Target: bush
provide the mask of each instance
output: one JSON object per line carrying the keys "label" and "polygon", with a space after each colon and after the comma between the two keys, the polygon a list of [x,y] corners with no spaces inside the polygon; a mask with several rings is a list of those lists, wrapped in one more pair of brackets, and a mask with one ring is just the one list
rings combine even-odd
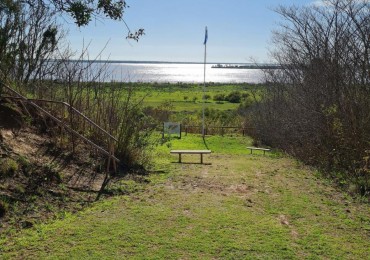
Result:
{"label": "bush", "polygon": [[0,176],[8,176],[13,174],[18,171],[19,166],[18,166],[17,162],[12,159],[8,158],[4,159],[3,158],[1,162],[0,160]]}
{"label": "bush", "polygon": [[225,94],[216,94],[215,96],[214,94],[213,100],[216,101],[225,101],[226,99],[225,98]]}
{"label": "bush", "polygon": [[234,91],[230,93],[226,96],[226,100],[230,102],[231,103],[240,103],[241,101],[242,96],[240,92],[238,91]]}
{"label": "bush", "polygon": [[207,100],[211,99],[211,96],[208,94],[206,94],[203,96],[203,100]]}
{"label": "bush", "polygon": [[126,98],[116,110],[117,121],[118,123],[115,134],[118,140],[116,151],[116,155],[120,160],[121,165],[125,167],[126,169],[139,167],[142,168],[146,166],[150,161],[150,149],[149,148],[152,144],[152,134],[155,127],[151,118],[144,114],[143,109],[143,100],[135,100],[133,90],[130,90],[127,94]]}

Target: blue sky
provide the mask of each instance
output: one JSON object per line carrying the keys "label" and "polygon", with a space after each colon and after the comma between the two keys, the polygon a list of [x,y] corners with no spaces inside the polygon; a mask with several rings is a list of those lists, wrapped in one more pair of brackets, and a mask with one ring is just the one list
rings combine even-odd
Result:
{"label": "blue sky", "polygon": [[77,28],[71,21],[67,20],[69,34],[68,39],[73,50],[81,50],[83,45],[89,44],[89,52],[91,57],[95,57],[107,45],[102,54],[102,59],[120,60],[203,62],[204,52],[204,28],[208,25],[207,62],[224,62],[239,63],[255,61],[260,62],[269,62],[268,47],[272,30],[277,27],[280,17],[271,10],[278,5],[309,5],[318,0],[170,0],[126,0],[129,7],[125,13],[125,20],[133,32],[137,28],[144,28],[146,34],[138,42],[126,40],[127,30],[122,22],[116,22],[103,19],[94,19],[87,27]]}

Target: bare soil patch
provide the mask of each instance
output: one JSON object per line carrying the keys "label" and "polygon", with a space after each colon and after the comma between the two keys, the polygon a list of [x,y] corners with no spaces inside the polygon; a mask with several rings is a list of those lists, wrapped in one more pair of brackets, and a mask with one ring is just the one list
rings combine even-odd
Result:
{"label": "bare soil patch", "polygon": [[66,212],[73,212],[81,209],[95,200],[105,178],[103,171],[105,161],[93,151],[90,147],[83,144],[78,145],[76,150],[73,154],[67,144],[63,144],[48,133],[40,133],[40,128],[25,123],[26,116],[19,107],[2,102],[0,106],[0,227],[1,233],[19,229],[32,227],[36,223],[44,221],[53,217],[57,217]]}

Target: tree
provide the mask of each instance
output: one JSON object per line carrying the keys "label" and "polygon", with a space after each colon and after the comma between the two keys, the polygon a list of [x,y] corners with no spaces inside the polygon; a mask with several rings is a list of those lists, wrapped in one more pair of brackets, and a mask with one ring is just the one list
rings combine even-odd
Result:
{"label": "tree", "polygon": [[115,20],[123,22],[128,30],[127,38],[137,40],[144,34],[144,29],[141,28],[134,32],[131,32],[130,28],[127,25],[123,18],[125,9],[129,8],[125,0],[37,0],[47,6],[48,6],[51,1],[54,12],[65,13],[72,17],[72,18],[78,27],[85,26],[89,24],[93,17],[104,18]]}
{"label": "tree", "polygon": [[[127,6],[124,1],[114,1],[106,0],[92,1],[88,0],[78,1],[73,1],[51,0],[52,5],[48,0],[8,0],[0,2],[0,77],[3,81],[27,83],[32,80],[50,77],[55,72],[57,64],[49,62],[50,60],[65,59],[64,53],[65,49],[58,45],[64,35],[62,25],[55,23],[55,16],[61,13],[68,13],[74,18],[78,26],[87,25],[92,15],[99,15],[103,14],[109,18],[123,21],[123,11]],[[138,40],[140,36],[144,34],[143,28],[133,33],[129,30],[127,38]]]}
{"label": "tree", "polygon": [[269,85],[260,102],[254,109],[253,118],[258,137],[268,144],[281,148],[307,162],[321,167],[330,172],[345,172],[346,180],[354,181],[361,192],[369,192],[370,184],[370,179],[364,168],[364,158],[369,157],[370,145],[370,31],[370,1],[340,0],[325,0],[323,5],[318,6],[294,7],[279,7],[275,10],[284,20],[279,29],[273,33],[274,48],[271,53],[276,62],[280,65],[281,69],[266,71]]}
{"label": "tree", "polygon": [[30,1],[28,5],[18,1],[3,1],[0,6],[0,79],[26,83],[32,78],[36,79],[42,76],[50,67],[47,60],[52,58],[57,49],[57,45],[61,36],[63,35],[61,31],[58,27],[53,18],[55,13],[47,7],[38,1]]}

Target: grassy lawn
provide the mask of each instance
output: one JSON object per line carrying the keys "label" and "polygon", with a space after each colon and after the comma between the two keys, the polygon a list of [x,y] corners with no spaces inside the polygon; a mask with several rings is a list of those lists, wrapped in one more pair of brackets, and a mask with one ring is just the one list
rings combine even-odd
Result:
{"label": "grassy lawn", "polygon": [[[135,183],[128,181],[123,183],[130,186],[131,194],[112,198],[97,203],[92,207],[78,214],[67,214],[62,218],[43,225],[39,225],[0,242],[0,258],[7,259],[57,259],[120,259],[124,258],[141,259],[315,259],[368,259],[370,252],[370,208],[368,204],[357,202],[331,187],[313,170],[284,155],[276,153],[250,155],[245,146],[251,143],[251,139],[238,136],[231,137],[207,136],[205,144],[199,135],[187,135],[180,140],[175,139],[162,145],[155,151],[156,165],[156,172],[146,177],[149,183]],[[176,163],[178,157],[169,155],[169,149],[205,149],[210,148],[214,153],[205,157],[206,166],[191,162],[199,162],[199,155],[183,155],[183,164]]]}

